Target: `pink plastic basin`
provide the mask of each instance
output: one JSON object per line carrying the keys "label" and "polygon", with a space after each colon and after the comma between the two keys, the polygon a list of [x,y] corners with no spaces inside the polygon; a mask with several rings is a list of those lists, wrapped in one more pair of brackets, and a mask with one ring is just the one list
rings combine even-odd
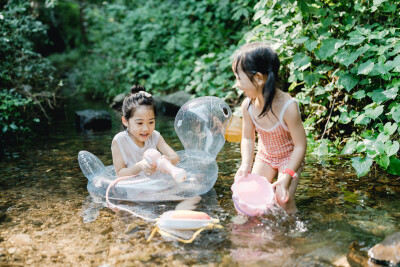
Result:
{"label": "pink plastic basin", "polygon": [[250,174],[246,177],[237,177],[234,183],[231,188],[233,193],[232,196],[236,210],[241,214],[249,216],[256,216],[263,215],[267,210],[273,206],[274,202],[274,192],[272,186],[265,177],[258,175],[254,174]]}

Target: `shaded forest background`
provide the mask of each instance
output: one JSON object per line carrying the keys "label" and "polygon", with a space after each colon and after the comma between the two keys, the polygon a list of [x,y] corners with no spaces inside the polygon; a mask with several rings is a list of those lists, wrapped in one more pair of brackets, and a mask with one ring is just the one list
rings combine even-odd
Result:
{"label": "shaded forest background", "polygon": [[45,127],[51,127],[55,111],[62,106],[66,88],[73,88],[77,94],[84,94],[86,98],[107,102],[120,93],[126,93],[132,84],[141,84],[160,95],[182,90],[197,96],[212,95],[222,98],[234,108],[244,97],[233,88],[234,77],[231,71],[231,54],[243,43],[262,40],[269,43],[278,51],[281,61],[281,87],[299,100],[308,137],[308,154],[318,159],[333,158],[336,164],[351,164],[359,176],[382,169],[394,175],[400,175],[399,145],[400,125],[400,98],[398,93],[400,84],[400,15],[400,2],[393,0],[348,1],[274,0],[250,1],[209,0],[163,1],[150,0],[120,1],[23,1],[1,1],[0,26],[0,120],[1,146],[16,145]]}

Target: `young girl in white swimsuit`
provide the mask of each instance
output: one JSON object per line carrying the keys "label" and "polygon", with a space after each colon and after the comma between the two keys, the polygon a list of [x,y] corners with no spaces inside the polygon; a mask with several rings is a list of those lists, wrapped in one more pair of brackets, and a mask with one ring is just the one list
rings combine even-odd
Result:
{"label": "young girl in white swimsuit", "polygon": [[135,175],[141,172],[147,175],[153,174],[156,170],[156,166],[150,165],[147,161],[143,159],[143,154],[147,149],[152,148],[156,149],[174,164],[178,163],[180,159],[176,152],[168,145],[158,131],[155,130],[156,116],[156,107],[155,102],[151,94],[147,93],[144,87],[140,86],[132,86],[130,94],[125,97],[122,107],[122,123],[127,129],[115,135],[111,145],[113,162],[117,177]]}

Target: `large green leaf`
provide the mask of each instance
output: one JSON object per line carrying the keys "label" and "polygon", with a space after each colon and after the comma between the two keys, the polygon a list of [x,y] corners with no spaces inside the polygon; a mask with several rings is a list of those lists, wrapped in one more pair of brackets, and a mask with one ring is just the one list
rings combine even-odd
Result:
{"label": "large green leaf", "polygon": [[394,175],[400,175],[400,159],[397,158],[393,156],[391,157],[390,158],[390,162],[389,166],[387,170],[388,172]]}
{"label": "large green leaf", "polygon": [[313,5],[313,1],[305,0],[298,0],[298,6],[301,11],[303,15],[304,16],[308,16],[309,14],[313,14],[317,13],[318,9]]}
{"label": "large green leaf", "polygon": [[372,146],[379,154],[384,154],[386,150],[385,150],[386,148],[384,143],[378,140],[374,140],[376,141],[373,141]]}
{"label": "large green leaf", "polygon": [[371,49],[371,45],[367,44],[365,44],[365,45],[357,49],[356,54],[357,52],[358,56],[363,55],[369,50]]}
{"label": "large green leaf", "polygon": [[321,75],[312,73],[305,72],[304,75],[304,80],[307,85],[310,86],[316,83],[318,83],[319,80]]}
{"label": "large green leaf", "polygon": [[385,169],[387,169],[390,163],[389,157],[385,154],[380,154],[382,155],[378,155],[374,160],[381,166]]}
{"label": "large green leaf", "polygon": [[390,113],[392,117],[395,122],[400,123],[400,104],[395,105],[397,106],[392,107]]}
{"label": "large green leaf", "polygon": [[348,124],[351,120],[351,118],[347,112],[342,112],[340,115],[338,122],[344,124]]}
{"label": "large green leaf", "polygon": [[379,105],[374,108],[367,108],[365,112],[365,116],[371,118],[375,120],[378,117],[383,113],[384,107],[383,105]]}
{"label": "large green leaf", "polygon": [[395,57],[393,61],[388,60],[385,64],[385,67],[387,71],[389,71],[396,67],[400,65],[400,55],[399,55]]}
{"label": "large green leaf", "polygon": [[309,51],[313,51],[318,44],[318,42],[316,41],[310,40],[305,43],[305,48]]}
{"label": "large green leaf", "polygon": [[309,40],[309,38],[305,36],[301,36],[303,37],[300,37],[296,39],[293,40],[294,43],[299,44],[305,43],[305,42]]}
{"label": "large green leaf", "polygon": [[384,132],[387,134],[392,135],[396,130],[398,126],[396,123],[387,122],[384,126]]}
{"label": "large green leaf", "polygon": [[349,155],[353,153],[356,149],[357,142],[352,138],[350,138],[346,143],[345,147],[343,149],[340,154],[341,155]]}
{"label": "large green leaf", "polygon": [[393,87],[393,88],[386,90],[383,92],[382,93],[389,99],[394,99],[396,98],[398,94],[397,94],[399,89],[397,87]]}
{"label": "large green leaf", "polygon": [[385,133],[386,132],[381,132],[376,139],[376,140],[384,143],[388,141],[390,139],[390,135]]}
{"label": "large green leaf", "polygon": [[355,62],[358,57],[359,57],[359,53],[355,52],[349,54],[346,50],[346,52],[342,52],[338,54],[335,56],[335,60],[340,63],[347,67]]}
{"label": "large green leaf", "polygon": [[383,63],[379,62],[380,63],[375,64],[373,70],[374,74],[377,75],[383,75],[387,73],[387,71],[386,67]]}
{"label": "large green leaf", "polygon": [[356,46],[354,45],[359,45],[361,43],[365,40],[365,37],[361,35],[356,36],[353,37],[349,40],[348,40],[347,44],[349,45]]}
{"label": "large green leaf", "polygon": [[342,41],[332,38],[330,38],[323,41],[320,48],[317,52],[317,55],[322,59],[326,59],[331,56],[335,54],[337,51],[336,44]]}
{"label": "large green leaf", "polygon": [[361,177],[367,174],[370,170],[371,164],[372,166],[373,160],[369,157],[368,156],[364,158],[359,157],[355,157],[351,159],[352,161],[352,165],[356,171],[358,177]]}
{"label": "large green leaf", "polygon": [[310,58],[306,55],[303,53],[296,53],[293,57],[293,61],[294,67],[300,69],[298,70],[303,70],[307,68],[309,66],[310,62]]}
{"label": "large green leaf", "polygon": [[364,90],[360,90],[358,91],[353,94],[353,96],[354,98],[359,100],[365,97],[365,95],[366,95]]}
{"label": "large green leaf", "polygon": [[375,90],[369,95],[375,103],[380,104],[385,101],[389,99],[383,94],[383,89],[380,88]]}
{"label": "large green leaf", "polygon": [[354,120],[354,122],[355,124],[368,125],[370,121],[370,118],[365,116],[365,113],[361,114]]}
{"label": "large green leaf", "polygon": [[359,80],[358,78],[348,74],[343,74],[343,75],[339,77],[339,81],[338,81],[340,85],[341,85],[345,88],[347,92],[350,92],[357,84]]}
{"label": "large green leaf", "polygon": [[265,11],[263,8],[262,10],[258,10],[255,14],[253,18],[253,20],[257,20],[263,16],[264,16],[265,12]]}
{"label": "large green leaf", "polygon": [[377,6],[379,6],[383,3],[389,0],[373,0],[373,6],[379,7]]}
{"label": "large green leaf", "polygon": [[372,70],[374,66],[374,62],[371,60],[370,60],[366,62],[361,64],[358,69],[358,74],[361,75],[368,75]]}
{"label": "large green leaf", "polygon": [[389,141],[385,144],[386,148],[386,152],[388,157],[389,157],[396,154],[399,150],[399,148],[400,146],[398,141],[391,142]]}

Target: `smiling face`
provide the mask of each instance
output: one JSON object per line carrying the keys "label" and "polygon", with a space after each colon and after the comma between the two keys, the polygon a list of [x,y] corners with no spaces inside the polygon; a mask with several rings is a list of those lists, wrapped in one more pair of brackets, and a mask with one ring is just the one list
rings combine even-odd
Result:
{"label": "smiling face", "polygon": [[243,91],[246,96],[250,98],[254,98],[258,97],[263,94],[262,93],[262,87],[258,86],[257,83],[253,83],[243,70],[239,67],[238,66],[237,71],[234,71],[236,79],[235,87]]}
{"label": "smiling face", "polygon": [[128,131],[130,136],[133,140],[139,147],[143,147],[146,141],[151,135],[155,129],[155,116],[153,108],[149,106],[142,105],[137,108],[134,113],[132,117],[127,120],[122,116],[122,121]]}

